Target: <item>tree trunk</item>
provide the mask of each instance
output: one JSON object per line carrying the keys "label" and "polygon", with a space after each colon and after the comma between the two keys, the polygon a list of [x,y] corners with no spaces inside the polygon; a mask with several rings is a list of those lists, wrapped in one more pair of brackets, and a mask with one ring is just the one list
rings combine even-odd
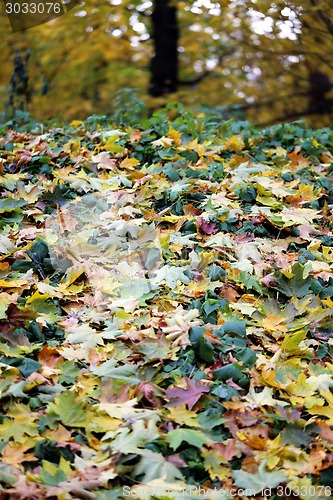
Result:
{"label": "tree trunk", "polygon": [[152,16],[152,38],[154,42],[155,53],[151,61],[151,75],[149,93],[155,97],[174,92],[177,90],[178,69],[178,43],[179,33],[177,19],[177,11],[176,7],[170,6],[170,0],[155,0],[154,5],[154,10]]}

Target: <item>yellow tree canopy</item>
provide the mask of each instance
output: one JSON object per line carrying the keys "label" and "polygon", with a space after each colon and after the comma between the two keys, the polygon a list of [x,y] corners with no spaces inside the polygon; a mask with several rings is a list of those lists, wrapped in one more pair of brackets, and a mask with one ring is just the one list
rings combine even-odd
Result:
{"label": "yellow tree canopy", "polygon": [[[30,111],[35,117],[44,118],[59,116],[80,118],[95,113],[108,113],[112,109],[116,92],[124,88],[136,88],[152,109],[169,100],[180,100],[186,104],[224,106],[237,103],[249,118],[260,124],[285,118],[295,119],[309,112],[316,125],[325,124],[330,118],[330,95],[327,89],[319,113],[312,111],[310,93],[318,83],[311,81],[311,74],[322,72],[333,83],[333,65],[329,57],[333,48],[333,6],[329,0],[304,0],[268,2],[264,0],[198,0],[194,2],[183,0],[172,2],[177,8],[180,35],[178,51],[179,55],[179,87],[176,93],[155,99],[148,96],[150,72],[149,65],[154,49],[151,37],[154,3],[150,1],[122,0],[89,0],[81,2],[68,13],[43,25],[18,33],[12,33],[5,13],[0,16],[1,41],[0,62],[2,70],[0,77],[0,98],[4,109],[15,50],[31,50],[29,65],[31,100]],[[43,83],[49,88],[47,94],[41,95]]]}

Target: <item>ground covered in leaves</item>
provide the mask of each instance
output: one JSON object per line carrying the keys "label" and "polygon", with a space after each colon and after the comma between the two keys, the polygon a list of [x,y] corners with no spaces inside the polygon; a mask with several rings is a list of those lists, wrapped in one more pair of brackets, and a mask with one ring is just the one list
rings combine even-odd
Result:
{"label": "ground covered in leaves", "polygon": [[[280,125],[260,131],[243,122],[233,123],[199,115],[195,117],[182,111],[172,121],[165,110],[140,123],[110,124],[104,116],[46,130],[38,125],[30,132],[4,127],[0,136],[1,164],[0,295],[1,355],[0,481],[3,499],[84,498],[108,499],[135,498],[288,498],[330,498],[333,486],[332,329],[333,261],[332,210],[333,132],[328,129],[309,131],[298,125]],[[118,259],[116,268],[106,261],[118,252],[115,237],[128,234],[144,249],[139,232],[147,228],[153,236],[143,257],[145,273],[127,284],[124,260]],[[83,200],[90,202],[90,211],[82,224],[76,216],[84,204]]]}

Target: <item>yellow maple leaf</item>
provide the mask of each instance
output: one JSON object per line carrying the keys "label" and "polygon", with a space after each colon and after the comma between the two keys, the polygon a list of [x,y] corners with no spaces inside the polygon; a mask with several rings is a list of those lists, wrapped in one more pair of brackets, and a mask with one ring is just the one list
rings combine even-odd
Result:
{"label": "yellow maple leaf", "polygon": [[250,403],[256,406],[269,406],[274,407],[277,405],[282,406],[286,406],[288,403],[281,400],[273,399],[273,388],[265,387],[262,392],[258,393],[253,389],[250,390],[248,394],[244,399]]}
{"label": "yellow maple leaf", "polygon": [[8,415],[9,419],[5,419],[1,425],[0,423],[0,438],[7,442],[12,437],[14,438],[15,442],[25,444],[26,437],[30,436],[36,439],[40,439],[37,427],[36,421],[38,417],[38,414],[31,412],[30,407],[23,404],[15,404],[10,410],[7,415]]}
{"label": "yellow maple leaf", "polygon": [[333,407],[327,406],[322,406],[316,405],[311,408],[307,409],[308,413],[315,416],[323,416],[328,418],[326,419],[328,419],[326,423],[330,426],[332,426],[333,424]]}
{"label": "yellow maple leaf", "polygon": [[228,466],[228,462],[218,450],[215,449],[211,450],[205,450],[200,453],[204,459],[204,464],[205,470],[207,470],[211,479],[218,479],[222,480],[227,478],[231,476],[231,471]]}
{"label": "yellow maple leaf", "polygon": [[312,224],[314,219],[322,218],[322,215],[317,211],[312,209],[306,208],[296,208],[292,207],[292,208],[283,207],[282,211],[279,214],[282,220],[287,224],[292,222],[294,224]]}
{"label": "yellow maple leaf", "polygon": [[333,302],[331,298],[329,297],[326,299],[322,299],[321,301],[323,304],[328,306],[328,307],[333,309]]}
{"label": "yellow maple leaf", "polygon": [[12,465],[21,469],[24,470],[24,467],[22,466],[22,462],[25,461],[33,462],[39,459],[32,453],[26,453],[31,447],[28,445],[22,444],[18,442],[8,442],[2,449],[1,453],[2,457],[2,461],[7,464]]}
{"label": "yellow maple leaf", "polygon": [[197,412],[193,411],[187,410],[185,404],[179,406],[170,408],[168,414],[168,419],[180,425],[185,425],[188,427],[201,427],[197,420]]}
{"label": "yellow maple leaf", "polygon": [[180,139],[182,135],[182,133],[176,130],[171,127],[170,126],[168,133],[168,138],[169,136],[173,140],[177,147],[181,145],[181,141]]}
{"label": "yellow maple leaf", "polygon": [[245,146],[244,142],[241,136],[235,135],[233,135],[226,140],[224,144],[224,150],[232,150],[236,152],[239,152],[243,150]]}
{"label": "yellow maple leaf", "polygon": [[317,388],[317,384],[316,383],[309,380],[304,373],[300,373],[300,375],[299,375],[296,383],[291,383],[286,386],[286,390],[291,394],[295,395],[296,396],[300,396],[305,398],[313,395]]}
{"label": "yellow maple leaf", "polygon": [[287,331],[287,327],[285,324],[286,318],[278,316],[273,315],[275,314],[270,313],[263,319],[262,324],[263,328],[268,331],[272,332],[276,332],[277,331],[282,333],[286,333]]}
{"label": "yellow maple leaf", "polygon": [[6,281],[4,280],[0,280],[0,287],[5,288],[20,288],[23,286],[28,284],[28,281],[23,279],[15,279]]}
{"label": "yellow maple leaf", "polygon": [[284,340],[281,345],[282,350],[284,350],[288,352],[298,352],[300,349],[300,342],[305,339],[306,335],[307,335],[306,331],[301,330],[291,335],[286,336]]}
{"label": "yellow maple leaf", "polygon": [[130,158],[126,157],[120,164],[120,168],[131,170],[133,170],[140,162],[135,158]]}

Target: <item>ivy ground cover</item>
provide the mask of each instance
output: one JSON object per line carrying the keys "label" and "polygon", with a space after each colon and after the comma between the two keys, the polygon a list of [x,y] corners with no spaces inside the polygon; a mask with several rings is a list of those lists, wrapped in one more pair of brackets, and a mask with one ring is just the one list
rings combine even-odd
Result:
{"label": "ivy ground cover", "polygon": [[333,485],[333,369],[332,358],[333,264],[332,209],[333,134],[329,129],[307,130],[296,124],[257,130],[246,123],[223,122],[211,116],[194,116],[182,111],[172,120],[168,110],[157,113],[148,121],[112,124],[104,116],[45,130],[40,124],[28,132],[6,127],[1,130],[0,222],[0,369],[1,373],[0,462],[1,499],[59,499],[186,498],[330,498]]}

